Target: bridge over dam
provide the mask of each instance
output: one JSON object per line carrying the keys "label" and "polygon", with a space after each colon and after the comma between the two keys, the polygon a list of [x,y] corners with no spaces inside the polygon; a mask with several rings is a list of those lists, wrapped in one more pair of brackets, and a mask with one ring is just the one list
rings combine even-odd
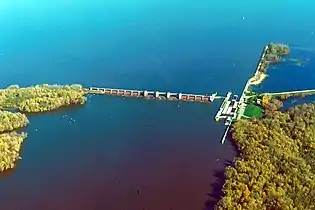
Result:
{"label": "bridge over dam", "polygon": [[187,101],[208,102],[212,102],[216,99],[226,98],[223,96],[218,96],[216,92],[210,95],[208,94],[195,94],[167,92],[156,91],[140,90],[117,89],[110,88],[90,87],[91,88],[86,88],[84,89],[87,94],[98,94],[111,95],[120,96],[131,97],[153,99],[161,99],[179,101]]}

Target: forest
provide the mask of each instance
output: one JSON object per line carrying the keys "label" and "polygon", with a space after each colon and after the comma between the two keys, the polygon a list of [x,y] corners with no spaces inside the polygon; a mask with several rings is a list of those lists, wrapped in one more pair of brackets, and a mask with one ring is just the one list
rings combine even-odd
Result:
{"label": "forest", "polygon": [[29,122],[25,114],[19,113],[14,113],[7,111],[0,111],[0,133],[11,131],[12,131],[19,128],[25,127]]}
{"label": "forest", "polygon": [[29,87],[21,88],[17,85],[13,85],[0,91],[0,172],[9,169],[14,168],[15,165],[20,156],[19,156],[22,144],[27,135],[26,133],[19,133],[14,130],[24,127],[28,125],[29,121],[24,113],[5,111],[6,108],[15,109],[22,112],[41,112],[53,110],[63,106],[66,106],[74,104],[82,104],[86,102],[85,92],[80,85],[67,85],[63,86],[57,85],[37,85],[33,87]]}
{"label": "forest", "polygon": [[277,210],[308,210],[315,209],[315,103],[305,104],[291,108],[284,112],[279,110],[281,106],[280,102],[272,101],[273,105],[269,107],[264,116],[258,120],[243,120],[237,121],[233,126],[231,133],[241,155],[234,160],[234,165],[227,167],[225,173],[226,179],[223,189],[224,195],[216,206],[218,210],[246,209]]}
{"label": "forest", "polygon": [[21,145],[23,141],[26,137],[26,133],[19,133],[12,131],[14,130],[26,126],[29,122],[25,114],[19,113],[13,113],[6,111],[0,111],[0,172],[8,169],[13,168],[16,161],[19,157],[19,153]]}
{"label": "forest", "polygon": [[0,98],[0,107],[5,108],[14,108],[20,111],[25,112],[41,112],[53,110],[65,106],[79,104],[84,104],[86,100],[85,93],[83,89],[80,85],[73,85],[69,86],[67,85],[63,86],[59,85],[38,85],[31,87],[20,88],[17,86],[11,86],[4,90]]}

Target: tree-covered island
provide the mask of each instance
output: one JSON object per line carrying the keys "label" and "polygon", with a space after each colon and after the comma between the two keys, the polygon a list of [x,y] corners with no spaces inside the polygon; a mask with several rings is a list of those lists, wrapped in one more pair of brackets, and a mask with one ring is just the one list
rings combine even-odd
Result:
{"label": "tree-covered island", "polygon": [[[27,133],[19,133],[14,130],[27,126],[29,122],[25,113],[40,112],[50,111],[65,106],[83,104],[86,102],[85,92],[81,85],[46,85],[39,85],[21,88],[16,85],[9,86],[8,88],[0,90],[0,171],[4,171],[8,169],[14,168],[16,161],[20,158],[19,154],[23,140],[27,137]],[[11,109],[18,111],[16,112],[5,111]]]}

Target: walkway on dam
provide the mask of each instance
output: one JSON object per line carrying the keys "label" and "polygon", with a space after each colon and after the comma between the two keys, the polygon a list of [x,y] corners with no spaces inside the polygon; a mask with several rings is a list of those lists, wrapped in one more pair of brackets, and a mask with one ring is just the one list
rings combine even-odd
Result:
{"label": "walkway on dam", "polygon": [[103,94],[108,95],[125,96],[141,98],[163,99],[170,100],[194,101],[205,102],[212,102],[216,99],[226,98],[223,96],[218,96],[217,93],[209,94],[201,94],[185,93],[163,92],[159,91],[137,90],[120,89],[106,88],[95,87],[91,87],[87,89],[85,89],[85,90],[87,94]]}
{"label": "walkway on dam", "polygon": [[289,91],[282,92],[266,93],[263,94],[269,94],[275,96],[290,94],[296,94],[311,93],[315,93],[315,89],[308,89],[306,90]]}

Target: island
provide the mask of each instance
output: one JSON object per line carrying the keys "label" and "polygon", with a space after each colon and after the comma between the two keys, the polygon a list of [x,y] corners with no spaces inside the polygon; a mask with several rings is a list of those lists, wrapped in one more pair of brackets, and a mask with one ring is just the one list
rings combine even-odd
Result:
{"label": "island", "polygon": [[45,84],[43,85],[38,85],[30,87],[25,87],[21,88],[17,85],[12,85],[5,89],[0,89],[0,172],[3,171],[14,168],[17,160],[21,158],[20,155],[21,146],[24,140],[27,136],[27,133],[21,132],[22,133],[17,132],[17,129],[27,126],[29,123],[26,113],[33,113],[44,112],[54,110],[64,106],[76,105],[80,105],[86,102],[85,92],[81,85],[51,85]]}
{"label": "island", "polygon": [[[281,62],[284,56],[290,53],[288,46],[281,44],[270,44],[266,48],[254,77],[250,79],[241,97],[243,100],[240,106],[245,106],[245,111],[237,114],[242,114],[231,125],[231,130],[232,138],[239,152],[239,156],[235,158],[232,165],[226,167],[225,172],[225,183],[222,190],[223,195],[214,209],[221,210],[228,210],[239,209],[250,210],[254,209],[269,210],[273,209],[282,210],[294,210],[315,209],[315,103],[311,103],[303,104],[285,109],[283,107],[283,103],[291,97],[304,97],[310,95],[315,94],[315,90],[307,90],[278,93],[257,93],[247,88],[251,85],[255,85],[260,84],[270,64],[275,64]],[[253,83],[254,80],[258,82]]]}

